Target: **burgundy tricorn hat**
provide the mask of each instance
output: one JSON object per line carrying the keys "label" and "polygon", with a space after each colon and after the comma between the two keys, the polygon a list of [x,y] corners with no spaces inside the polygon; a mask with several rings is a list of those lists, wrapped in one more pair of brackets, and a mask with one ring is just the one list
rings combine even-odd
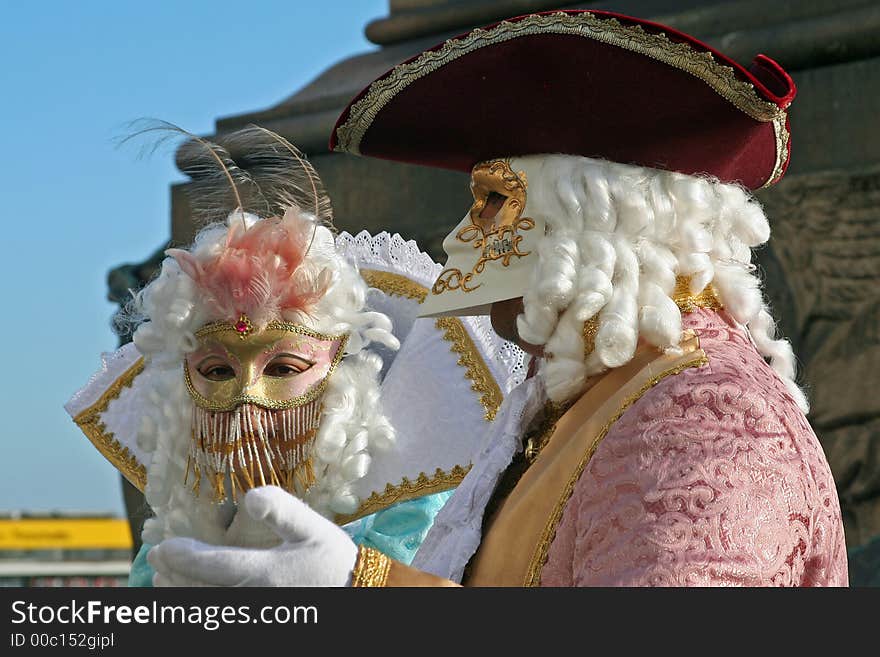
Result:
{"label": "burgundy tricorn hat", "polygon": [[381,76],[354,98],[340,116],[330,140],[330,150],[468,172],[476,163],[498,157],[556,153],[577,155],[691,174],[706,174],[753,189],[776,183],[787,168],[790,151],[787,109],[796,94],[794,82],[778,63],[760,54],[747,69],[694,38],[663,25],[613,13],[596,11],[557,11],[520,16],[463,34],[413,57]]}

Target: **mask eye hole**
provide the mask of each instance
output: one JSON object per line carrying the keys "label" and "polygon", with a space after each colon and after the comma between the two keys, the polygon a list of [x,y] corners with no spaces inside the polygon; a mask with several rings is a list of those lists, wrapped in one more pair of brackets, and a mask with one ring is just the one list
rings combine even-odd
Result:
{"label": "mask eye hole", "polygon": [[493,219],[501,209],[508,197],[493,191],[488,193],[485,204],[479,215],[481,219]]}
{"label": "mask eye hole", "polygon": [[264,369],[263,373],[267,376],[279,378],[285,378],[295,376],[303,373],[313,366],[314,362],[297,355],[291,354],[280,354],[271,360]]}
{"label": "mask eye hole", "polygon": [[235,371],[233,367],[223,360],[215,356],[211,356],[200,362],[196,369],[202,377],[208,380],[215,381],[225,381],[235,378]]}

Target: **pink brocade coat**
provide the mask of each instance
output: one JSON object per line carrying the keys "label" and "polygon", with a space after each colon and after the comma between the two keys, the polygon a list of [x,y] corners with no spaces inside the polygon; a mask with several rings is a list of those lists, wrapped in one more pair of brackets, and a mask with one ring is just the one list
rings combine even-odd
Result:
{"label": "pink brocade coat", "polygon": [[541,586],[846,586],[848,582],[846,550],[837,491],[821,445],[796,403],[741,329],[726,321],[726,315],[700,309],[685,315],[685,327],[695,330],[710,363],[665,378],[633,404],[609,430],[577,482],[558,525],[541,576]]}

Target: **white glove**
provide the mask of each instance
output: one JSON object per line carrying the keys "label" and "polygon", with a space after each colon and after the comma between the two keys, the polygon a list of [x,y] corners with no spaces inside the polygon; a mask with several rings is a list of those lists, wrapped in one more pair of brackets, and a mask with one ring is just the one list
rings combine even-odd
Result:
{"label": "white glove", "polygon": [[271,548],[247,548],[210,545],[190,538],[176,537],[163,541],[148,552],[147,560],[155,571],[154,586],[349,586],[358,551],[357,546],[342,529],[310,508],[302,501],[277,486],[265,486],[247,491],[243,501],[244,510],[255,520],[263,522],[282,540],[281,544]]}

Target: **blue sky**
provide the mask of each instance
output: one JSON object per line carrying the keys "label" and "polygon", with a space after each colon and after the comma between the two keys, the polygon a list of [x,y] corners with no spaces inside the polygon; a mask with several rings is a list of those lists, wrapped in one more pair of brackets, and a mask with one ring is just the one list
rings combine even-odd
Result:
{"label": "blue sky", "polygon": [[115,349],[117,341],[108,324],[116,307],[105,299],[107,271],[118,264],[141,261],[168,238],[170,231],[169,185],[180,178],[167,152],[139,160],[137,147],[117,148],[113,139],[124,133],[127,122],[143,117],[162,118],[199,134],[212,133],[215,118],[262,109],[281,101],[339,59],[375,48],[362,36],[366,22],[387,14],[388,0],[256,0],[251,2],[154,0],[150,2],[36,0],[4,4],[0,33],[0,192],[3,198],[0,282],[3,318],[0,441],[0,510],[124,512],[118,476],[67,417],[62,404],[98,369],[100,352]]}

